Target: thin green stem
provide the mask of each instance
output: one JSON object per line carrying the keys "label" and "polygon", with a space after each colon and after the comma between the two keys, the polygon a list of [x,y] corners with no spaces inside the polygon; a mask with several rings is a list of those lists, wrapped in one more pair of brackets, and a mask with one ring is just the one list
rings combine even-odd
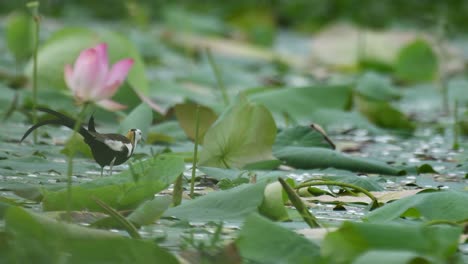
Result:
{"label": "thin green stem", "polygon": [[454,104],[453,115],[453,137],[454,139],[452,147],[454,151],[459,149],[459,126],[458,107],[458,100],[455,100]]}
{"label": "thin green stem", "polygon": [[[40,22],[40,18],[38,10],[39,6],[39,2],[35,1],[36,2],[31,2],[27,3],[27,7],[32,11],[33,18],[35,25],[34,44],[33,53],[33,96],[32,100],[33,102],[32,107],[33,119],[33,123],[37,123],[37,110],[36,112],[37,104],[37,92],[38,88],[37,79],[37,58],[39,43]],[[34,130],[33,135],[33,141],[35,145],[37,142],[37,130]]]}
{"label": "thin green stem", "polygon": [[380,206],[379,205],[377,198],[371,193],[365,189],[358,186],[346,183],[333,181],[307,181],[303,183],[302,183],[295,188],[298,189],[306,187],[324,185],[331,186],[335,186],[346,187],[354,189],[361,192],[367,196],[372,200],[372,204],[371,209],[374,209]]}
{"label": "thin green stem", "polygon": [[320,225],[315,217],[304,204],[301,199],[294,190],[285,180],[280,177],[278,180],[282,186],[286,193],[289,199],[293,205],[302,217],[303,219],[311,228],[320,227]]}
{"label": "thin green stem", "polygon": [[[439,61],[439,65],[443,65],[447,60],[448,56],[448,52],[446,47],[444,44],[444,39],[447,34],[446,29],[446,22],[444,16],[439,16],[438,22],[436,26],[435,39],[435,46],[438,50],[440,59]],[[440,71],[437,81],[442,93],[442,110],[445,115],[449,115],[449,105],[448,88],[447,75],[444,71]]]}
{"label": "thin green stem", "polygon": [[[71,147],[67,162],[67,220],[71,220],[72,195],[72,185],[73,165],[73,160],[76,150],[72,147]],[[71,137],[72,138],[76,137],[76,135],[83,122],[83,119],[89,104],[85,103],[82,108],[81,112],[79,114],[75,124],[74,125],[73,129],[73,133]]]}
{"label": "thin green stem", "polygon": [[196,174],[196,169],[198,152],[199,132],[199,125],[200,121],[199,114],[200,108],[198,105],[196,109],[195,119],[196,123],[195,128],[195,137],[194,152],[192,164],[192,171],[190,189],[190,196],[193,197],[194,193],[195,178]]}
{"label": "thin green stem", "polygon": [[217,83],[218,87],[221,91],[223,98],[224,103],[226,106],[229,105],[229,99],[226,88],[222,79],[222,74],[220,69],[216,63],[214,59],[210,50],[208,48],[206,51],[209,62],[215,76]]}
{"label": "thin green stem", "polygon": [[138,233],[138,229],[128,220],[121,214],[117,211],[108,205],[106,203],[95,197],[92,197],[97,204],[108,214],[122,226],[128,233],[132,238],[138,239],[142,239],[141,235]]}

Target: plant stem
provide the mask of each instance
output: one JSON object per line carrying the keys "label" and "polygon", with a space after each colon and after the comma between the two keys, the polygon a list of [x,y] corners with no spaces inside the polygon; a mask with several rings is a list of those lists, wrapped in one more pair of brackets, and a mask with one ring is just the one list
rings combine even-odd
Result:
{"label": "plant stem", "polygon": [[175,207],[181,204],[183,192],[183,174],[182,174],[178,176],[174,184],[172,201],[172,205]]}
{"label": "plant stem", "polygon": [[289,199],[293,205],[302,217],[303,219],[311,228],[320,227],[320,226],[317,220],[313,214],[311,214],[307,207],[304,204],[301,199],[296,193],[292,187],[283,179],[280,177],[278,180],[282,186],[286,193]]}
{"label": "plant stem", "polygon": [[95,197],[92,197],[97,204],[108,214],[122,226],[132,238],[137,239],[142,239],[142,238],[134,224],[133,224],[117,211],[108,205],[106,203]]}
{"label": "plant stem", "polygon": [[[37,68],[37,58],[39,43],[40,20],[40,17],[38,11],[39,6],[39,2],[35,1],[36,2],[31,2],[27,3],[27,7],[30,9],[34,19],[35,27],[33,55],[33,97],[32,99],[33,103],[32,107],[33,119],[33,123],[37,123],[37,113],[36,109],[37,105]],[[33,141],[35,145],[37,142],[37,130],[34,130],[33,135]]]}
{"label": "plant stem", "polygon": [[371,210],[379,207],[379,204],[377,198],[371,193],[365,189],[358,186],[346,183],[333,181],[309,181],[302,183],[295,188],[298,189],[306,187],[322,185],[346,187],[354,189],[361,192],[367,196],[372,200]]}
{"label": "plant stem", "polygon": [[195,131],[195,138],[194,153],[192,165],[192,171],[190,189],[190,196],[193,197],[194,193],[194,189],[196,169],[197,159],[198,152],[198,148],[199,126],[199,112],[200,107],[197,105],[195,117],[196,124]]}
{"label": "plant stem", "polygon": [[[70,221],[71,219],[72,195],[72,184],[73,164],[73,160],[75,153],[75,148],[71,147],[67,162],[67,220]],[[83,122],[83,118],[85,114],[88,107],[89,103],[85,103],[82,108],[81,112],[79,114],[75,124],[74,123],[73,132],[71,139],[75,137],[76,137],[77,132],[81,126]]]}
{"label": "plant stem", "polygon": [[[447,34],[446,29],[446,22],[444,17],[440,16],[438,22],[436,26],[435,39],[435,46],[438,50],[440,55],[440,61],[437,63],[440,65],[444,64],[447,60],[448,56],[448,52],[446,47],[444,45],[444,39]],[[442,110],[445,115],[449,115],[449,104],[448,91],[447,74],[443,71],[439,69],[438,84],[442,93]]]}
{"label": "plant stem", "polygon": [[206,51],[209,62],[215,76],[217,83],[219,89],[221,90],[223,98],[224,103],[226,106],[229,105],[229,99],[226,88],[222,79],[222,75],[220,69],[216,63],[214,59],[210,50],[211,49],[207,49]]}
{"label": "plant stem", "polygon": [[453,118],[453,135],[454,139],[452,147],[454,151],[459,149],[459,126],[458,107],[458,100],[456,100],[454,101]]}

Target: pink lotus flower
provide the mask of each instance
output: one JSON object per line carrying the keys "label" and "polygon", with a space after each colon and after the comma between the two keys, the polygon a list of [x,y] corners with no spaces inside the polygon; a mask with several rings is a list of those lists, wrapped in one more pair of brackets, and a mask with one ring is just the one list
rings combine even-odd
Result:
{"label": "pink lotus flower", "polygon": [[127,76],[130,69],[134,62],[133,59],[128,58],[121,60],[114,64],[109,71],[107,48],[107,43],[102,43],[94,47],[82,51],[76,60],[73,67],[70,65],[65,65],[64,75],[66,83],[79,103],[90,102],[94,102],[104,108],[111,110],[117,110],[125,108],[125,106],[109,99],[114,95]]}

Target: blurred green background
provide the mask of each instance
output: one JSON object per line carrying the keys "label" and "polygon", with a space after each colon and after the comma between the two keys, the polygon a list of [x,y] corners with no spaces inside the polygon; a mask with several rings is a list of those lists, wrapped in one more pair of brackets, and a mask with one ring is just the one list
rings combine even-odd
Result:
{"label": "blurred green background", "polygon": [[[204,0],[104,0],[97,1],[93,0],[42,0],[41,5],[41,12],[46,15],[58,17],[72,13],[81,16],[91,16],[111,20],[122,19],[123,17],[142,16],[151,21],[158,20],[165,16],[165,9],[174,6],[180,7],[205,14],[213,15],[226,20],[238,19],[238,17],[253,13],[269,19],[276,25],[298,29],[305,31],[315,31],[327,24],[339,20],[347,20],[373,28],[379,28],[399,24],[408,24],[424,27],[438,21],[444,21],[458,31],[466,31],[468,7],[468,1],[460,0],[451,0],[447,1],[429,0],[425,1],[417,0],[300,0],[290,1],[286,0],[252,1],[248,0],[228,1]],[[26,0],[9,0],[0,2],[0,13],[4,14],[25,6]]]}

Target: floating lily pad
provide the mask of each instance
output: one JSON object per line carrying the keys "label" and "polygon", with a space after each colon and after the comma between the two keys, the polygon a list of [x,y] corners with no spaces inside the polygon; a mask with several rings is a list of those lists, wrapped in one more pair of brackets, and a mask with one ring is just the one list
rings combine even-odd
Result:
{"label": "floating lily pad", "polygon": [[468,210],[466,210],[466,201],[468,201],[468,193],[456,191],[439,191],[441,192],[422,193],[401,199],[386,205],[366,215],[365,219],[370,222],[387,222],[401,217],[414,218],[419,218],[426,221],[435,220],[462,221],[468,219]]}
{"label": "floating lily pad", "polygon": [[252,212],[258,212],[258,208],[262,203],[264,195],[265,183],[258,183],[256,184],[244,184],[228,190],[214,192],[192,200],[183,202],[181,205],[171,208],[164,213],[165,216],[173,216],[182,219],[196,221],[238,220],[243,219]]}
{"label": "floating lily pad", "polygon": [[251,214],[246,220],[236,241],[236,244],[239,249],[240,253],[243,258],[255,261],[255,263],[316,263],[321,261],[319,246],[309,240],[262,217],[256,214]]}
{"label": "floating lily pad", "polygon": [[338,230],[327,234],[322,244],[321,251],[328,263],[349,263],[363,254],[376,250],[399,251],[413,252],[413,253],[438,262],[445,262],[452,258],[456,252],[459,237],[462,231],[460,227],[442,226],[406,225],[398,224],[377,224],[345,222]]}
{"label": "floating lily pad", "polygon": [[367,158],[354,157],[337,151],[324,148],[312,147],[287,146],[282,147],[279,146],[274,148],[274,156],[283,161],[288,165],[292,166],[299,169],[333,168],[358,172],[372,173],[376,173],[388,175],[400,175],[402,171],[381,161]]}

